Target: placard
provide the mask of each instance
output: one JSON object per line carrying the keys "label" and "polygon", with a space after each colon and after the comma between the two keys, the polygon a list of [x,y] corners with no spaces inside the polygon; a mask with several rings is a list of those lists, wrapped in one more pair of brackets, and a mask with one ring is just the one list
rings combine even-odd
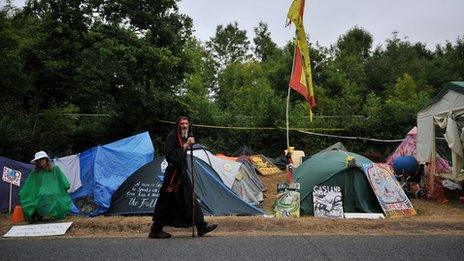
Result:
{"label": "placard", "polygon": [[14,226],[2,237],[32,237],[47,236],[51,236],[64,235],[73,222],[64,222],[62,223],[50,223],[44,224],[28,225]]}
{"label": "placard", "polygon": [[277,186],[277,198],[274,207],[274,213],[275,217],[280,218],[292,217],[297,218],[300,216],[300,183],[278,183]]}
{"label": "placard", "polygon": [[12,183],[13,185],[20,186],[20,184],[22,173],[19,171],[9,168],[5,166],[3,169],[3,171],[2,180],[8,183]]}
{"label": "placard", "polygon": [[314,216],[319,217],[343,218],[343,206],[341,188],[338,186],[327,186],[323,185],[321,186],[315,186],[313,189],[313,196]]}
{"label": "placard", "polygon": [[264,176],[280,174],[282,173],[282,171],[263,155],[254,155],[249,157],[250,161],[260,174]]}
{"label": "placard", "polygon": [[363,164],[363,170],[386,216],[391,217],[412,216],[416,215],[416,211],[414,209],[412,204],[399,183],[395,177],[391,168],[388,164],[381,163]]}

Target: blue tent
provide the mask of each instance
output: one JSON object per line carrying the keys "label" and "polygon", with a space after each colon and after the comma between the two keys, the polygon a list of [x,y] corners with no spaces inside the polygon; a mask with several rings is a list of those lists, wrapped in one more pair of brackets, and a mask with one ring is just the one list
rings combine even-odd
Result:
{"label": "blue tent", "polygon": [[80,154],[80,175],[82,186],[71,195],[75,205],[70,212],[76,214],[83,214],[93,216],[103,213],[110,207],[112,195],[121,184],[132,174],[139,168],[152,160],[154,156],[154,150],[152,142],[148,132],[144,132],[109,144],[92,148]]}
{"label": "blue tent", "polygon": [[[23,185],[29,173],[34,167],[34,165],[20,162],[16,161],[0,156],[0,170],[2,174],[5,168],[7,168],[21,172],[21,177],[20,186]],[[10,184],[2,180],[0,182],[0,212],[8,211],[9,205],[9,196]],[[19,197],[18,193],[21,187],[18,187],[14,185],[12,187],[12,208],[20,204]]]}

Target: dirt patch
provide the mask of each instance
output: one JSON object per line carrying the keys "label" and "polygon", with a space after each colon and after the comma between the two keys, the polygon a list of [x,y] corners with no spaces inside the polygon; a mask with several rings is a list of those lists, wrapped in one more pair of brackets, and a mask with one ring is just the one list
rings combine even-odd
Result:
{"label": "dirt patch", "polygon": [[[261,217],[228,216],[222,217],[206,217],[207,222],[216,223],[220,227],[209,236],[262,236],[285,235],[392,235],[431,234],[464,235],[464,203],[452,202],[445,204],[440,204],[436,202],[423,200],[411,200],[418,214],[419,215],[408,218],[382,219],[373,220],[359,219],[329,219],[306,216],[296,219],[281,219]],[[115,216],[109,217],[101,216],[92,218],[69,216],[63,221],[72,221],[73,224],[64,237],[71,238],[118,237],[146,237],[151,223],[151,217],[146,216],[140,217],[127,217]],[[276,195],[276,184],[286,180],[284,175],[261,177],[267,188],[263,210],[270,213]],[[0,235],[5,234],[12,226],[9,215],[0,214]],[[192,229],[177,229],[169,228],[166,230],[176,237],[189,237]]]}

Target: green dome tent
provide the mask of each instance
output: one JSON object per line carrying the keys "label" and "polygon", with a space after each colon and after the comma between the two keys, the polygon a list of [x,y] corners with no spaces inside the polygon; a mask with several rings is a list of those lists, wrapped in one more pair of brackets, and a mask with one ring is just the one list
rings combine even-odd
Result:
{"label": "green dome tent", "polygon": [[342,191],[343,208],[345,213],[355,212],[372,213],[383,213],[375,195],[362,169],[358,167],[346,167],[345,162],[346,157],[350,156],[355,158],[357,166],[374,162],[360,155],[342,150],[334,148],[335,149],[322,151],[314,155],[302,163],[294,172],[295,182],[300,182],[301,210],[301,214],[313,214],[313,188],[318,185],[339,186]]}

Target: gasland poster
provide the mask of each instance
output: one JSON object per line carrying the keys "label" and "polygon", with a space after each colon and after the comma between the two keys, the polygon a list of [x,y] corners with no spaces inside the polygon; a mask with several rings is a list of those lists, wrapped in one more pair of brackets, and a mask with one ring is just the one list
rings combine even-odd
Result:
{"label": "gasland poster", "polygon": [[284,218],[291,217],[298,218],[300,215],[300,183],[278,183],[277,186],[277,197],[276,201],[274,205],[274,213],[275,217],[280,218]]}
{"label": "gasland poster", "polygon": [[319,217],[339,218],[343,218],[343,206],[341,188],[338,186],[327,186],[324,185],[320,186],[315,186],[313,189],[313,196],[314,216]]}
{"label": "gasland poster", "polygon": [[416,212],[412,204],[399,183],[396,179],[391,168],[388,164],[380,163],[372,163],[370,164],[364,164],[363,167],[364,172],[380,204],[386,216],[389,217],[414,216]]}
{"label": "gasland poster", "polygon": [[283,172],[282,171],[263,155],[254,155],[249,157],[250,161],[258,171],[261,175],[265,176],[272,175],[280,174]]}

